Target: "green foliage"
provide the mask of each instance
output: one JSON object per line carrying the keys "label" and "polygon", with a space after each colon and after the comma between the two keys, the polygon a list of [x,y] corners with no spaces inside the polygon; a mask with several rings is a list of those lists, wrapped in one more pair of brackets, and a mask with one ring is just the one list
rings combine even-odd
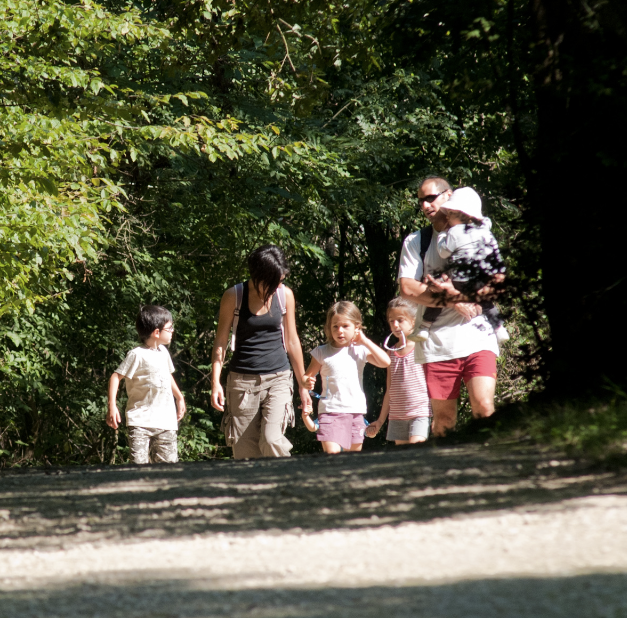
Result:
{"label": "green foliage", "polygon": [[73,263],[95,260],[98,249],[109,244],[104,226],[109,212],[124,207],[135,187],[127,166],[140,165],[156,153],[163,157],[203,152],[211,161],[235,158],[257,150],[267,141],[264,136],[241,133],[234,118],[214,119],[216,108],[206,103],[207,93],[173,88],[172,70],[167,66],[163,72],[169,83],[160,82],[153,68],[156,50],[167,49],[174,36],[158,22],[146,23],[140,11],[131,7],[119,14],[87,1],[75,6],[60,2],[4,2],[0,2],[0,84],[3,99],[0,108],[0,206],[3,215],[0,227],[0,313],[34,309],[34,304],[58,292],[73,275],[67,268]]}
{"label": "green foliage", "polygon": [[[305,351],[322,342],[324,314],[330,302],[348,297],[361,307],[367,331],[380,341],[386,335],[385,306],[396,293],[395,274],[403,237],[425,222],[415,208],[418,178],[437,172],[460,184],[473,184],[481,192],[514,276],[513,329],[531,375],[524,375],[515,345],[505,354],[503,399],[521,400],[538,378],[537,348],[545,335],[538,281],[536,230],[522,225],[521,208],[525,191],[518,153],[533,142],[534,110],[522,63],[527,38],[509,38],[507,5],[495,3],[485,24],[468,4],[456,18],[448,5],[427,2],[378,4],[367,1],[335,5],[324,2],[169,2],[12,2],[0,0],[1,57],[0,158],[0,290],[0,444],[5,460],[17,464],[121,461],[127,456],[123,430],[117,438],[103,423],[107,378],[135,342],[134,317],[141,303],[159,303],[173,310],[176,330],[171,351],[190,413],[181,426],[179,447],[182,459],[228,456],[219,428],[220,416],[210,408],[210,358],[220,298],[226,287],[246,278],[245,256],[259,244],[273,241],[285,249],[292,269],[288,283],[296,292],[298,325]],[[371,415],[377,416],[385,372],[370,369],[366,379]],[[288,434],[299,453],[317,449],[315,438],[300,427]],[[515,3],[515,19],[522,20],[522,4]]]}

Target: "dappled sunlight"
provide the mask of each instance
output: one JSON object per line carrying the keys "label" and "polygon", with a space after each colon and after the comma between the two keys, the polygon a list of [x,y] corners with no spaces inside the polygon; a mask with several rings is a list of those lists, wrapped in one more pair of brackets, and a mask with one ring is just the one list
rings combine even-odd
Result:
{"label": "dappled sunlight", "polygon": [[627,491],[624,477],[606,472],[595,473],[575,461],[529,450],[509,450],[468,446],[450,448],[422,447],[335,456],[305,456],[279,460],[226,461],[138,467],[67,468],[62,470],[35,470],[0,474],[0,528],[3,536],[0,547],[57,546],[124,538],[139,535],[143,538],[170,538],[217,532],[241,532],[277,529],[324,530],[432,520],[436,518],[517,507],[529,509],[592,493]]}
{"label": "dappled sunlight", "polygon": [[625,615],[627,572],[627,475],[592,470],[582,464],[546,453],[467,446],[406,448],[371,453],[139,467],[12,471],[0,473],[0,616],[10,618],[113,617],[136,618],[177,617],[277,618],[381,617],[482,618],[489,616],[591,618]]}

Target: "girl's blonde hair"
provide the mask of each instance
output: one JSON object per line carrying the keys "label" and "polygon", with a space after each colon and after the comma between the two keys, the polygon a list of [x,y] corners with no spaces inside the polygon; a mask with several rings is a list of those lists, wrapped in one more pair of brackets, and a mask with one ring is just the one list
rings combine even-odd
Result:
{"label": "girl's blonde hair", "polygon": [[326,321],[324,330],[328,343],[333,343],[331,324],[334,316],[338,315],[344,317],[355,325],[356,328],[361,328],[362,324],[362,316],[360,311],[355,304],[350,301],[340,301],[333,304],[327,312]]}
{"label": "girl's blonde hair", "polygon": [[415,320],[417,311],[418,308],[416,304],[401,297],[394,297],[388,304],[386,314],[386,318],[390,318],[389,317],[390,310],[395,309],[402,309],[406,316],[412,320]]}

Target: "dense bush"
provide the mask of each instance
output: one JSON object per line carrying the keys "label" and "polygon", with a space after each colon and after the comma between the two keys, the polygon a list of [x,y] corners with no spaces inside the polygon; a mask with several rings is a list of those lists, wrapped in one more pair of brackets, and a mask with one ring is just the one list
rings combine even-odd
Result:
{"label": "dense bush", "polygon": [[[283,247],[293,268],[288,282],[298,298],[298,323],[305,351],[321,342],[325,308],[340,297],[354,300],[364,312],[366,330],[379,342],[386,335],[385,306],[396,293],[395,274],[403,237],[425,222],[416,209],[416,183],[427,174],[442,173],[457,185],[472,184],[481,194],[508,263],[511,283],[502,301],[513,337],[499,364],[499,400],[518,401],[543,382],[549,341],[541,287],[541,221],[530,216],[526,176],[537,133],[531,15],[525,2],[494,3],[490,8],[466,3],[409,2],[332,4],[320,1],[230,2],[84,2],[72,5],[52,0],[0,1],[1,65],[0,150],[0,446],[3,464],[114,462],[126,457],[125,439],[103,426],[107,378],[135,342],[134,317],[141,303],[160,303],[172,309],[176,330],[171,350],[189,411],[179,434],[183,459],[229,456],[219,432],[219,415],[210,408],[210,358],[219,300],[226,287],[246,278],[245,257],[257,245],[271,241]],[[385,372],[373,371],[366,378],[371,417],[378,415]],[[299,453],[317,447],[301,426],[290,433]]]}

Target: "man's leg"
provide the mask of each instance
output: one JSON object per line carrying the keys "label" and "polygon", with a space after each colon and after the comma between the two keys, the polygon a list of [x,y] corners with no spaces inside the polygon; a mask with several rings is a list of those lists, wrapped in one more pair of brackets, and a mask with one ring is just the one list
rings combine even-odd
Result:
{"label": "man's leg", "polygon": [[494,412],[494,401],[496,381],[493,377],[479,376],[471,379],[466,383],[470,401],[473,417],[478,418],[483,418],[491,416]]}
{"label": "man's leg", "polygon": [[446,432],[455,428],[457,413],[457,399],[442,400],[436,399],[431,399],[432,410],[433,412],[432,433],[434,437],[443,437]]}
{"label": "man's leg", "polygon": [[463,378],[468,390],[472,413],[474,418],[485,418],[491,416],[494,412],[494,399],[497,373],[496,362],[496,356],[493,352],[487,351],[482,351],[473,354],[467,357],[463,373]]}
{"label": "man's leg", "polygon": [[432,432],[435,437],[443,437],[447,431],[454,429],[457,415],[457,400],[460,394],[463,367],[465,358],[423,364],[428,392],[430,397],[433,415]]}

